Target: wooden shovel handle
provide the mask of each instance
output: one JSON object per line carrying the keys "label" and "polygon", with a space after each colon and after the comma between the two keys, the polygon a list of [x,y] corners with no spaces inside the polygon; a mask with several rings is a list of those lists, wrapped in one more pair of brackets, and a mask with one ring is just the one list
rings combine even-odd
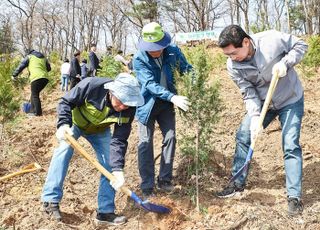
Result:
{"label": "wooden shovel handle", "polygon": [[42,168],[41,167],[38,163],[33,163],[31,164],[30,164],[24,167],[19,171],[12,173],[2,177],[0,177],[0,181],[3,181],[12,177],[22,174],[35,171]]}
{"label": "wooden shovel handle", "polygon": [[[66,133],[65,132],[65,136],[67,140],[70,144],[76,151],[77,152],[86,159],[97,169],[110,181],[114,180],[115,178],[113,174],[112,174],[103,167],[96,159],[86,152],[86,151],[70,134]],[[120,189],[122,192],[129,196],[131,196],[131,192],[127,187],[123,186]]]}
{"label": "wooden shovel handle", "polygon": [[[274,92],[279,79],[279,75],[277,74],[274,74],[270,83],[266,98],[263,105],[260,115],[259,120],[259,127],[262,127],[263,129],[263,122],[267,112]],[[257,135],[251,144],[251,148],[254,149],[254,148],[258,135]]]}

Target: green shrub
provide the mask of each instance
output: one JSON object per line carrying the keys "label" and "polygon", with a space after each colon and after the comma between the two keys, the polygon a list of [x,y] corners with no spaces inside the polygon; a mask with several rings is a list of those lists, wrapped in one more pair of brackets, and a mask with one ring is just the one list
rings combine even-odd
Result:
{"label": "green shrub", "polygon": [[226,68],[227,56],[222,53],[223,52],[220,52],[212,54],[214,56],[211,56],[211,65],[214,66],[215,69],[218,69],[219,72],[224,69]]}
{"label": "green shrub", "polygon": [[301,76],[306,77],[308,78],[317,76],[317,70],[320,66],[320,37],[319,35],[315,35],[310,37],[307,39],[308,46],[308,50],[306,54],[301,63],[298,64],[297,67]]}
{"label": "green shrub", "polygon": [[2,61],[0,63],[0,123],[4,124],[6,122],[14,118],[16,114],[19,109],[21,100],[20,101],[20,96],[19,91],[15,89],[19,87],[20,87],[19,82],[14,83],[11,79],[11,77],[13,70],[16,65],[11,59],[12,58],[8,55],[4,56],[1,56]]}
{"label": "green shrub", "polygon": [[113,60],[115,59],[111,56],[104,56],[102,61],[100,64],[100,65],[102,68],[103,69],[99,70],[97,75],[101,77],[105,77],[114,78],[120,73],[124,71],[123,66],[120,62]]}
{"label": "green shrub", "polygon": [[302,63],[308,67],[319,67],[320,65],[320,35],[314,35],[307,39],[308,46],[309,44],[308,50],[302,62]]}
{"label": "green shrub", "polygon": [[84,58],[85,60],[86,58],[88,65],[90,65],[89,54],[89,52],[87,51],[82,51],[81,53],[81,57],[80,64]]}
{"label": "green shrub", "polygon": [[54,51],[49,55],[48,59],[51,66],[51,70],[48,74],[48,80],[49,80],[48,84],[45,89],[51,91],[54,87],[55,89],[56,85],[60,83],[60,69],[62,62],[60,59],[60,56],[58,52]]}

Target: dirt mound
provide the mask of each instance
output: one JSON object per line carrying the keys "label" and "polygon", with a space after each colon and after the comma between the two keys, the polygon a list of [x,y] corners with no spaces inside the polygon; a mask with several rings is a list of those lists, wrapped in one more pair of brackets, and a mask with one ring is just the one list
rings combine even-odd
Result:
{"label": "dirt mound", "polygon": [[[184,157],[177,151],[174,171],[175,191],[171,194],[167,195],[157,192],[154,202],[170,207],[172,212],[166,215],[160,215],[143,211],[135,205],[133,201],[122,194],[117,194],[116,201],[118,212],[122,213],[127,216],[128,222],[124,225],[107,229],[176,229],[320,229],[320,183],[317,176],[320,172],[320,147],[318,143],[320,139],[320,79],[303,79],[305,90],[305,115],[301,135],[301,143],[304,153],[304,163],[303,198],[305,209],[304,214],[296,218],[288,217],[286,211],[287,205],[286,200],[283,155],[281,148],[280,128],[278,122],[274,122],[265,130],[256,146],[247,188],[241,196],[228,199],[217,199],[214,195],[214,191],[218,190],[225,185],[230,174],[230,168],[234,149],[235,133],[241,119],[245,112],[239,91],[223,69],[222,73],[212,75],[222,81],[221,96],[225,105],[225,109],[222,113],[221,119],[214,130],[211,137],[213,142],[210,164],[204,171],[200,179],[200,214],[195,209],[194,203],[195,197],[195,176],[189,177],[185,167],[188,163],[188,159]],[[0,184],[0,229],[97,229],[94,223],[96,205],[96,196],[99,174],[89,163],[76,154],[73,157],[64,186],[64,197],[61,203],[61,209],[63,213],[63,222],[57,223],[46,216],[42,211],[40,197],[53,149],[56,145],[55,137],[56,107],[58,100],[62,93],[57,89],[51,93],[43,93],[44,116],[29,118],[23,115],[12,127],[8,127],[5,140],[1,143],[0,168],[0,176],[13,172],[30,163],[37,162],[42,166],[43,170],[15,177]],[[140,194],[139,187],[140,180],[137,168],[137,127],[135,122],[132,133],[130,137],[125,171],[127,184],[134,191]],[[161,138],[155,138],[155,157],[159,154],[161,147]],[[93,152],[85,140],[80,139],[80,143],[91,153]],[[183,130],[184,126],[177,117],[178,134]],[[160,130],[156,129],[155,136],[161,136]],[[156,161],[157,167],[160,161]]]}

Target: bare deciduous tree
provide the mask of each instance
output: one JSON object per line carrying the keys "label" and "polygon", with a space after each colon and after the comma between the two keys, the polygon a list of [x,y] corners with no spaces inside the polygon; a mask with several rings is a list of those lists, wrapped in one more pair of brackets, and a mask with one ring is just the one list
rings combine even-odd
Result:
{"label": "bare deciduous tree", "polygon": [[[229,0],[225,1],[215,0],[87,0],[61,0],[58,5],[55,0],[7,0],[0,2],[0,5],[6,5],[5,9],[10,17],[11,22],[15,22],[11,29],[16,44],[25,50],[32,48],[38,49],[47,54],[55,50],[63,57],[71,57],[75,50],[87,50],[90,43],[102,43],[110,45],[125,52],[126,48],[135,44],[132,40],[137,38],[141,32],[141,28],[147,23],[153,21],[159,22],[171,32],[190,32],[216,29],[218,20],[223,18],[226,23],[235,23],[244,26],[245,31],[255,31],[249,27],[251,21],[251,27],[257,20],[256,29],[259,31],[271,28],[286,30],[285,23],[280,23],[287,20],[289,31],[292,27],[294,33],[320,33],[320,10],[318,0],[250,0]],[[257,18],[253,18],[249,11],[257,11]]]}
{"label": "bare deciduous tree", "polygon": [[214,27],[216,20],[220,18],[227,13],[226,3],[222,1],[208,0],[190,0],[186,1],[182,0],[177,0],[175,1],[166,1],[164,5],[162,2],[162,7],[164,7],[167,15],[169,18],[174,20],[174,25],[175,29],[180,31],[187,32],[193,31],[212,30]]}
{"label": "bare deciduous tree", "polygon": [[17,9],[19,10],[16,14],[16,16],[20,19],[18,23],[19,23],[19,28],[21,32],[17,35],[20,36],[20,37],[24,50],[28,50],[32,47],[34,31],[33,30],[34,20],[35,8],[38,1],[39,0],[7,0],[11,5]]}

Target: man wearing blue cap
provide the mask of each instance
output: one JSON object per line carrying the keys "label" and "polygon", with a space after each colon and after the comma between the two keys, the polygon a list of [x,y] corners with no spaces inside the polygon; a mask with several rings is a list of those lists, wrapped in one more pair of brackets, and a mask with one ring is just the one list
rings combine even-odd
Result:
{"label": "man wearing blue cap", "polygon": [[168,192],[173,191],[172,178],[173,164],[176,142],[174,105],[187,112],[189,104],[188,98],[177,95],[177,91],[174,84],[174,71],[178,71],[183,74],[191,70],[192,66],[188,63],[183,54],[177,46],[171,44],[171,38],[169,34],[163,31],[162,27],[157,23],[153,22],[144,26],[142,30],[142,37],[139,42],[138,46],[139,50],[134,56],[133,65],[134,71],[141,86],[141,92],[145,101],[144,105],[137,107],[136,115],[138,120],[139,134],[138,159],[139,170],[142,181],[141,186],[142,191],[145,198],[153,194],[155,182],[155,172],[153,142],[153,137],[155,125],[155,120],[159,124],[163,137],[161,158],[159,174],[157,178],[158,188],[163,191]]}
{"label": "man wearing blue cap", "polygon": [[[73,148],[65,141],[64,133],[68,133],[77,139],[81,136],[87,139],[94,149],[100,164],[110,171],[109,159],[113,156],[124,156],[128,145],[127,140],[131,131],[131,124],[133,120],[136,106],[140,106],[144,104],[144,100],[140,93],[140,87],[136,78],[126,73],[120,73],[113,82],[111,79],[94,77],[85,79],[78,84],[64,96],[62,98],[58,107],[58,120],[56,136],[60,143],[59,147],[55,150],[49,167],[47,176],[42,195],[42,199],[45,212],[51,215],[58,221],[62,219],[59,206],[63,193],[63,184],[73,152]],[[96,223],[99,225],[109,224],[114,225],[119,225],[126,222],[125,216],[119,216],[114,213],[115,207],[114,201],[115,193],[108,180],[105,176],[101,175],[98,196],[98,205]],[[123,184],[115,169],[113,173],[118,179],[112,182],[114,187],[118,188],[117,184]],[[110,134],[110,125],[114,125],[113,135]]]}

